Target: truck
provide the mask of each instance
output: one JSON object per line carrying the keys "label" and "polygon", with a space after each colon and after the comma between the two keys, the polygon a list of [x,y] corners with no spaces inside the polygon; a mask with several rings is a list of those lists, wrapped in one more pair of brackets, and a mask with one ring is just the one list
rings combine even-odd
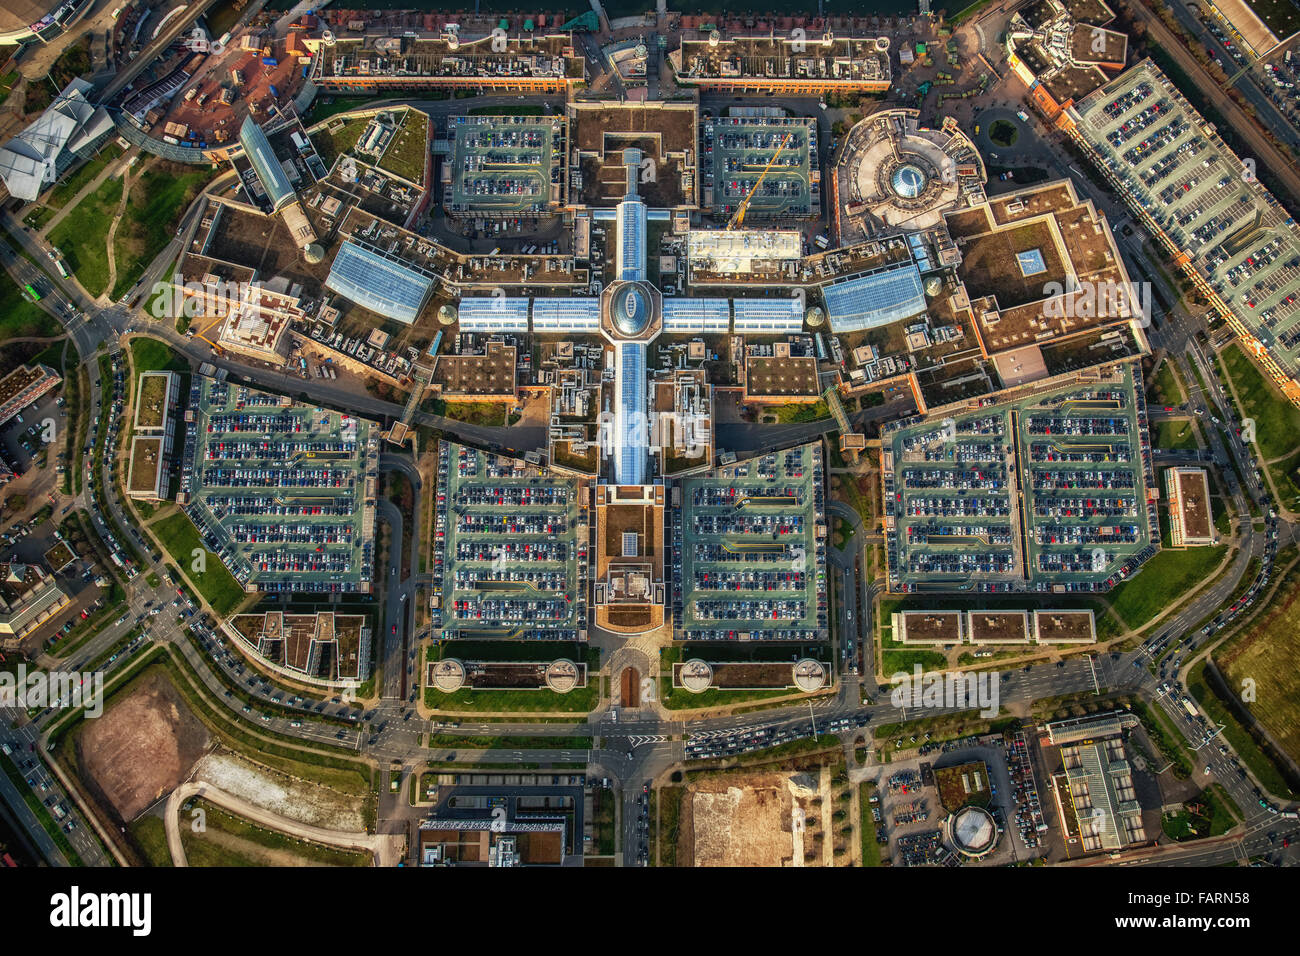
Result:
{"label": "truck", "polygon": [[1027,113],[1022,110],[1018,110],[1016,115],[1022,123],[1029,123],[1029,117]]}

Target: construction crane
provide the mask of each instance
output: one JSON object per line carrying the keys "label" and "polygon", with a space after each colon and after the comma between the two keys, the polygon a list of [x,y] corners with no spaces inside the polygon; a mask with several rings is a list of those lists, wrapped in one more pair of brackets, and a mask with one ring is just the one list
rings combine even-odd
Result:
{"label": "construction crane", "polygon": [[786,133],[775,151],[752,188],[742,201],[726,227],[727,230],[735,229],[743,225],[745,214],[750,202],[760,187],[766,176],[778,159],[786,146],[792,138],[793,133]]}

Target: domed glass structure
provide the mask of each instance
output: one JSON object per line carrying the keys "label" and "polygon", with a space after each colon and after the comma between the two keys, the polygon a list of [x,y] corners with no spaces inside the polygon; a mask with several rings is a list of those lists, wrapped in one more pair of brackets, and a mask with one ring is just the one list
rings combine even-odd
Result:
{"label": "domed glass structure", "polygon": [[628,285],[616,293],[612,305],[612,316],[614,324],[618,331],[627,337],[634,337],[642,333],[650,322],[650,305],[642,291],[633,285]]}
{"label": "domed glass structure", "polygon": [[895,194],[904,199],[915,199],[922,193],[926,185],[927,179],[925,174],[918,166],[908,163],[899,166],[891,175],[890,184]]}

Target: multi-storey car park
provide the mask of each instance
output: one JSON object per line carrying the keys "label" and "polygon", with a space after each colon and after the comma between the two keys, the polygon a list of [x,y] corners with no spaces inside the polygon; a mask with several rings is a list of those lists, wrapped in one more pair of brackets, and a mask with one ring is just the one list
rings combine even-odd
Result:
{"label": "multi-storey car park", "polygon": [[998,404],[981,403],[893,423],[882,427],[882,467],[889,589],[896,592],[1106,591],[1128,577],[1159,548],[1158,525],[1151,493],[1154,484],[1140,371],[1127,361],[1096,373],[1022,389]]}
{"label": "multi-storey car park", "polygon": [[1292,215],[1255,178],[1253,166],[1237,157],[1153,62],[1145,60],[1068,109],[1063,122],[1144,223],[1295,404],[1300,404],[1300,232]]}
{"label": "multi-storey car park", "polygon": [[243,386],[196,375],[192,383],[179,502],[195,524],[205,545],[221,559],[247,591],[298,593],[370,592],[372,581],[375,498],[378,468],[378,440],[369,421]]}
{"label": "multi-storey car park", "polygon": [[820,182],[815,120],[807,118],[728,116],[703,119],[701,126],[700,151],[704,193],[703,202],[719,217],[730,218],[753,191],[745,215],[748,220],[797,220],[810,218],[818,213]]}
{"label": "multi-storey car park", "polygon": [[543,117],[520,115],[485,116],[474,115],[450,117],[449,137],[452,141],[451,163],[444,164],[444,207],[449,215],[462,217],[537,216],[560,203],[566,180],[562,166],[567,150],[565,139],[566,124],[563,117]]}
{"label": "multi-storey car park", "polygon": [[673,539],[675,640],[750,640],[808,642],[828,639],[825,573],[825,530],[822,449],[814,442],[722,468],[713,474],[685,479],[675,486],[671,518]]}
{"label": "multi-storey car park", "polygon": [[440,445],[438,487],[435,504],[433,607],[433,623],[444,638],[586,640],[587,516],[583,486],[577,480],[548,474],[527,463],[443,441]]}

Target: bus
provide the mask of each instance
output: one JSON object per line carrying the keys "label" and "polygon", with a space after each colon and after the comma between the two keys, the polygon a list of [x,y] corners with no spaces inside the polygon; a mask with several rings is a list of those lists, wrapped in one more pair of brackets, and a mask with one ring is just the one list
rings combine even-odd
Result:
{"label": "bus", "polygon": [[24,290],[33,302],[38,301],[42,298],[41,294],[30,284],[25,284]]}
{"label": "bus", "polygon": [[60,257],[55,260],[55,265],[58,271],[63,278],[69,278],[69,274],[62,258]]}

